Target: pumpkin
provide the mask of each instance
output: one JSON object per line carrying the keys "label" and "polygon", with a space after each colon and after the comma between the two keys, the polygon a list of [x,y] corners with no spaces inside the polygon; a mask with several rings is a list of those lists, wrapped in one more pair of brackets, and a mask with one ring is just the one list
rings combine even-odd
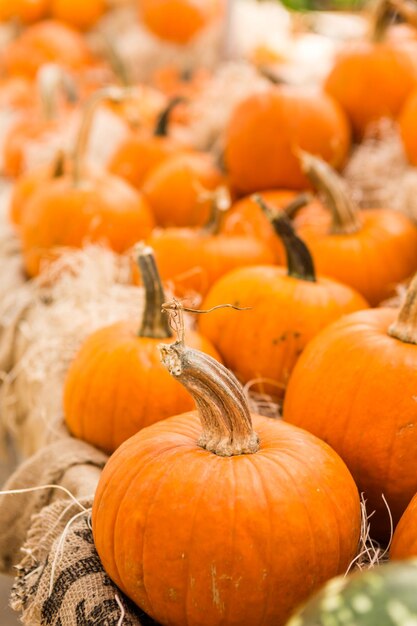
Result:
{"label": "pumpkin", "polygon": [[339,577],[331,580],[300,610],[289,621],[286,626],[372,626],[411,626],[417,622],[417,561],[411,560],[403,563],[387,563],[369,570],[358,572],[348,577]]}
{"label": "pumpkin", "polygon": [[2,110],[10,110],[14,112],[18,110],[29,109],[33,103],[33,84],[30,80],[20,77],[10,77],[6,78],[0,79],[0,106]]}
{"label": "pumpkin", "polygon": [[46,17],[49,6],[49,0],[0,0],[0,22],[11,19],[17,19],[26,24],[34,22]]}
{"label": "pumpkin", "polygon": [[122,142],[113,155],[108,166],[110,172],[126,180],[135,187],[140,189],[147,174],[155,167],[161,163],[168,157],[180,150],[182,146],[168,135],[168,128],[171,112],[183,99],[174,97],[159,116],[152,136],[140,129],[132,133]]}
{"label": "pumpkin", "polygon": [[232,185],[240,194],[244,194],[276,188],[305,189],[309,183],[302,171],[295,149],[300,148],[319,155],[336,167],[341,167],[346,159],[350,146],[350,132],[347,119],[340,107],[330,96],[319,92],[311,92],[298,87],[276,86],[263,93],[252,95],[241,102],[234,111],[226,131],[225,146],[225,161]]}
{"label": "pumpkin", "polygon": [[230,200],[225,188],[220,188],[211,194],[206,194],[212,205],[212,216],[205,226],[199,229],[185,228],[175,228],[155,229],[147,241],[154,250],[163,279],[171,284],[177,296],[186,296],[193,292],[204,295],[221,276],[238,267],[257,264],[270,264],[274,262],[274,256],[266,243],[250,235],[230,235],[222,233],[220,226],[220,206],[227,207]]}
{"label": "pumpkin", "polygon": [[101,476],[93,504],[92,520],[95,545],[106,572],[124,592],[157,622],[174,626],[229,626],[240,624],[255,626],[282,626],[293,608],[335,572],[344,572],[355,553],[358,543],[360,518],[358,492],[345,466],[330,448],[307,433],[278,421],[251,414],[242,389],[230,372],[212,358],[188,347],[180,339],[172,345],[161,345],[162,358],[169,371],[194,397],[198,410],[159,422],[143,430],[123,444],[109,460]]}
{"label": "pumpkin", "polygon": [[206,0],[203,2],[196,2],[193,0],[138,0],[138,7],[140,16],[145,26],[156,36],[166,41],[181,45],[189,43],[192,39],[216,17],[220,14],[220,8],[222,3],[218,0]]}
{"label": "pumpkin", "polygon": [[303,218],[303,223],[295,221],[299,235],[308,244],[318,272],[338,280],[349,285],[361,293],[373,307],[395,293],[397,284],[412,275],[417,270],[417,228],[410,218],[398,211],[382,208],[376,209],[360,210],[349,197],[341,179],[325,162],[311,155],[304,153],[301,157],[304,170],[318,190],[322,192],[324,202],[329,211],[314,215],[310,221],[306,213]]}
{"label": "pumpkin", "polygon": [[21,76],[34,79],[38,71],[45,63],[54,62],[68,69],[77,71],[85,68],[91,61],[91,56],[84,38],[75,30],[65,24],[56,20],[48,19],[35,24],[24,30],[21,35],[8,45],[3,53],[2,64],[8,74]]}
{"label": "pumpkin", "polygon": [[369,39],[355,42],[344,47],[337,57],[324,85],[325,90],[338,101],[346,113],[351,123],[355,136],[360,139],[382,118],[396,118],[408,96],[417,86],[417,64],[415,60],[417,52],[417,43],[407,38],[386,36],[388,30],[387,26],[392,22],[392,11],[388,2],[380,2]]}
{"label": "pumpkin", "polygon": [[[194,408],[193,400],[186,390],[171,377],[161,363],[158,348],[159,343],[171,341],[172,333],[166,315],[160,310],[165,298],[152,250],[144,246],[139,253],[138,261],[145,290],[145,301],[142,321],[139,331],[134,321],[121,321],[101,329],[90,335],[83,344],[68,371],[64,387],[64,409],[66,424],[73,435],[111,454],[124,441],[143,428],[160,420]],[[189,331],[190,345],[217,358],[218,354],[208,341],[198,333]]]}
{"label": "pumpkin", "polygon": [[86,2],[83,0],[51,0],[51,5],[50,9],[52,17],[81,30],[87,30],[94,26],[99,19],[106,11],[106,0],[89,0]]}
{"label": "pumpkin", "polygon": [[203,192],[213,190],[223,183],[223,177],[210,155],[205,153],[192,152],[187,154],[177,154],[165,159],[161,163],[151,170],[144,180],[142,190],[153,211],[157,224],[162,227],[177,226],[192,226],[203,225],[209,219],[210,211],[210,201]]}
{"label": "pumpkin", "polygon": [[415,399],[414,374],[417,364],[417,330],[415,321],[417,306],[417,277],[410,286],[405,303],[399,312],[391,307],[358,312],[345,317],[323,331],[307,347],[294,370],[290,379],[284,404],[284,419],[311,432],[330,444],[346,462],[367,502],[368,510],[377,512],[371,519],[371,535],[388,542],[390,531],[388,514],[382,498],[383,493],[396,525],[417,489],[417,475],[410,470],[417,454],[417,431],[416,424],[417,408]]}
{"label": "pumpkin", "polygon": [[308,341],[323,328],[343,315],[367,307],[366,301],[351,288],[329,279],[316,276],[311,256],[305,245],[296,235],[288,218],[282,212],[274,214],[272,209],[260,200],[283,243],[287,253],[287,268],[262,265],[240,268],[228,273],[215,283],[203,301],[202,308],[208,309],[225,302],[252,309],[244,312],[216,310],[209,316],[203,316],[199,322],[200,331],[211,340],[224,360],[242,382],[261,381],[257,388],[278,397],[282,396],[293,368]]}
{"label": "pumpkin", "polygon": [[70,174],[51,180],[39,187],[26,205],[22,215],[20,233],[26,270],[30,277],[38,274],[42,264],[54,259],[67,247],[81,247],[86,243],[104,243],[116,252],[121,253],[130,248],[133,244],[149,235],[154,224],[151,212],[143,196],[120,178],[111,175],[107,172],[96,171],[87,173],[83,165],[83,158],[93,117],[98,106],[106,99],[117,99],[123,96],[123,90],[109,88],[97,93],[87,104],[80,129]]}
{"label": "pumpkin", "polygon": [[405,559],[413,557],[417,557],[417,493],[412,499],[402,516],[394,532],[390,549],[390,558],[394,560]]}

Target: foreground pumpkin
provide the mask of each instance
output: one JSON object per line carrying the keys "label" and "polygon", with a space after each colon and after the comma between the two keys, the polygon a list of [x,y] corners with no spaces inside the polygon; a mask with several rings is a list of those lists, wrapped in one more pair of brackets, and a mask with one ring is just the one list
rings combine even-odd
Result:
{"label": "foreground pumpkin", "polygon": [[347,120],[339,105],[328,95],[318,92],[311,92],[300,88],[279,86],[262,93],[251,96],[240,103],[235,110],[226,132],[225,149],[225,162],[229,173],[232,186],[241,194],[276,188],[301,189],[308,187],[308,181],[302,171],[296,152],[300,148],[319,155],[338,169],[342,166],[347,156],[350,145],[350,132]]}
{"label": "foreground pumpkin", "polygon": [[390,552],[390,558],[394,560],[411,558],[412,557],[417,557],[417,493],[411,501],[400,520],[393,536]]}
{"label": "foreground pumpkin", "polygon": [[[149,247],[144,247],[139,254],[138,260],[145,290],[145,304],[142,322],[138,331],[135,321],[122,321],[96,331],[85,341],[69,369],[64,388],[64,409],[67,426],[73,435],[109,453],[113,452],[121,443],[143,428],[160,420],[193,408],[193,400],[186,390],[171,377],[161,363],[158,348],[161,341],[170,342],[172,335],[166,316],[160,311],[164,300],[164,294],[152,251]],[[210,343],[197,333],[190,332],[190,345],[219,359],[217,353]]]}
{"label": "foreground pumpkin", "polygon": [[373,307],[391,296],[395,291],[397,285],[412,275],[417,270],[417,228],[410,218],[398,211],[383,208],[377,209],[360,210],[349,197],[341,179],[324,161],[310,154],[301,153],[302,167],[314,185],[322,193],[324,204],[329,208],[327,212],[315,213],[310,221],[305,213],[301,221],[294,220],[300,236],[309,246],[318,272],[336,279],[351,286],[362,294]]}
{"label": "foreground pumpkin", "polygon": [[283,213],[275,214],[264,204],[276,231],[286,248],[288,268],[261,265],[237,269],[227,274],[215,283],[203,301],[202,308],[208,309],[221,303],[228,302],[252,309],[241,313],[233,311],[218,310],[200,319],[200,328],[205,336],[209,337],[219,351],[227,366],[231,368],[242,382],[262,379],[261,388],[282,397],[293,367],[308,341],[323,328],[343,315],[367,307],[366,301],[351,288],[326,278],[316,276],[311,256],[305,245],[295,234],[290,222]]}
{"label": "foreground pumpkin", "polygon": [[168,419],[143,430],[123,444],[108,461],[98,485],[92,512],[94,541],[101,560],[108,574],[121,589],[148,614],[160,623],[172,626],[230,626],[240,624],[247,626],[282,626],[292,610],[335,572],[344,572],[357,549],[360,517],[357,489],[344,465],[330,448],[309,434],[278,421],[251,414],[242,389],[232,374],[211,357],[186,347],[181,340],[161,347],[162,358],[170,372],[194,397],[198,410]]}
{"label": "foreground pumpkin", "polygon": [[327,583],[321,591],[317,594],[288,622],[288,626],[412,626],[417,623],[417,560],[411,560],[405,563],[389,563],[366,571],[358,572],[351,576],[335,578]]}
{"label": "foreground pumpkin", "polygon": [[153,217],[145,199],[136,190],[121,179],[106,172],[86,172],[83,163],[83,157],[93,116],[98,105],[106,98],[119,99],[122,95],[121,91],[110,88],[93,96],[87,107],[84,119],[80,129],[71,173],[49,181],[37,189],[30,201],[26,204],[22,215],[20,232],[26,271],[31,276],[37,275],[43,263],[47,263],[59,256],[66,247],[81,248],[87,243],[103,243],[118,253],[124,252],[137,242],[150,234],[153,226]]}
{"label": "foreground pumpkin", "polygon": [[284,419],[311,432],[330,444],[346,462],[360,489],[365,495],[369,512],[377,511],[371,519],[371,535],[388,542],[390,532],[388,513],[382,498],[384,494],[396,525],[417,489],[417,476],[413,469],[417,453],[417,406],[415,398],[415,372],[417,368],[417,276],[410,286],[405,303],[400,310],[385,308],[363,311],[344,317],[318,335],[306,348],[291,376],[284,404]]}

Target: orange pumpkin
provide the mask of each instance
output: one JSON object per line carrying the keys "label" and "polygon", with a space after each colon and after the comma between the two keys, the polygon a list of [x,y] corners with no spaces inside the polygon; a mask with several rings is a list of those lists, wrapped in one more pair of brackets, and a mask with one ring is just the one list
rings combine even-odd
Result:
{"label": "orange pumpkin", "polygon": [[403,514],[397,526],[392,539],[392,543],[390,549],[390,558],[393,560],[398,560],[407,559],[413,557],[417,557],[417,493],[413,498]]}
{"label": "orange pumpkin", "polygon": [[27,24],[37,21],[46,17],[49,7],[49,0],[0,0],[0,22],[11,19],[17,19]]}
{"label": "orange pumpkin", "polygon": [[[145,247],[140,251],[138,260],[145,290],[145,302],[142,322],[139,331],[134,321],[121,321],[99,330],[88,337],[81,347],[68,372],[64,388],[64,408],[66,424],[73,435],[109,453],[113,452],[121,443],[143,428],[158,421],[193,408],[194,404],[188,392],[171,377],[161,363],[158,348],[159,343],[171,341],[172,333],[165,314],[160,310],[165,298],[152,249]],[[189,332],[190,345],[218,359],[218,354],[208,341],[196,332]],[[97,370],[97,361],[101,364]]]}
{"label": "orange pumpkin", "polygon": [[205,27],[217,16],[219,16],[222,3],[220,0],[204,0],[204,2],[196,2],[193,0],[137,0],[140,17],[145,25],[153,34],[162,39],[177,44],[186,44]]}
{"label": "orange pumpkin", "polygon": [[417,443],[415,385],[415,373],[417,366],[417,279],[413,280],[401,312],[388,308],[368,310],[344,317],[318,335],[306,348],[291,376],[284,404],[284,419],[311,432],[331,445],[346,462],[360,490],[364,492],[369,512],[377,511],[371,519],[371,536],[387,541],[389,537],[389,517],[381,495],[384,494],[396,525],[417,489],[417,474],[411,470],[417,454]]}
{"label": "orange pumpkin", "polygon": [[210,211],[210,200],[206,198],[204,191],[213,190],[223,183],[223,177],[209,154],[193,152],[186,154],[177,154],[165,159],[158,165],[150,171],[143,181],[143,192],[153,211],[157,224],[162,227],[177,226],[192,226],[203,225],[209,219]]}
{"label": "orange pumpkin", "polygon": [[307,212],[303,218],[303,224],[295,222],[299,235],[308,244],[318,272],[336,279],[352,287],[361,293],[373,307],[393,294],[398,283],[412,275],[417,269],[417,228],[410,218],[398,211],[387,209],[372,209],[360,211],[348,195],[340,178],[326,163],[311,155],[303,154],[302,159],[304,169],[322,195],[329,210],[316,215],[309,221]]}
{"label": "orange pumpkin", "polygon": [[76,0],[51,0],[51,5],[50,9],[52,17],[80,30],[87,30],[94,26],[99,19],[106,11],[106,0]]}
{"label": "orange pumpkin", "polygon": [[344,572],[357,550],[360,520],[358,491],[345,466],[330,448],[307,433],[278,421],[251,414],[241,387],[231,373],[213,359],[178,342],[161,346],[162,358],[169,371],[194,397],[198,410],[165,420],[143,430],[123,444],[109,460],[101,476],[93,504],[92,518],[94,541],[102,563],[110,577],[134,602],[159,623],[174,626],[230,626],[238,624],[256,626],[283,626],[293,609],[333,574]]}
{"label": "orange pumpkin", "polygon": [[225,148],[225,161],[232,186],[241,194],[276,188],[301,189],[308,187],[308,181],[302,171],[296,152],[300,148],[319,155],[336,167],[341,167],[347,157],[350,146],[350,133],[347,119],[337,102],[324,93],[312,92],[297,87],[279,86],[272,87],[266,92],[250,96],[237,106],[226,131]]}
{"label": "orange pumpkin", "polygon": [[148,173],[168,157],[178,152],[182,147],[178,142],[168,136],[168,128],[170,115],[173,110],[183,99],[173,99],[159,116],[152,136],[140,129],[132,133],[122,142],[113,155],[108,166],[110,172],[126,180],[135,187],[140,189]]}
{"label": "orange pumpkin", "polygon": [[209,309],[225,302],[252,309],[244,312],[216,310],[209,316],[203,316],[199,322],[199,328],[213,343],[227,365],[243,383],[260,381],[256,388],[278,397],[282,397],[293,367],[309,340],[323,328],[343,315],[368,307],[366,301],[351,288],[326,278],[316,277],[311,257],[305,245],[296,235],[289,220],[282,212],[274,215],[271,208],[264,204],[265,210],[269,211],[270,218],[286,249],[288,268],[258,265],[253,267],[240,268],[228,273],[215,283],[203,301],[202,308]]}
{"label": "orange pumpkin", "polygon": [[19,37],[9,44],[3,54],[2,64],[6,73],[13,75],[22,76],[28,78],[34,78],[42,65],[51,62],[56,63],[68,69],[77,71],[82,69],[91,62],[91,55],[84,39],[78,32],[65,24],[51,19],[42,21],[27,28]]}

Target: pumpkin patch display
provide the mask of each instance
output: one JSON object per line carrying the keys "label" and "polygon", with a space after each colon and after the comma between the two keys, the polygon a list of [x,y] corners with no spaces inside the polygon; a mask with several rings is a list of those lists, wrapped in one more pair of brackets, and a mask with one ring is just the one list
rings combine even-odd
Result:
{"label": "pumpkin patch display", "polygon": [[345,317],[328,327],[310,342],[293,371],[287,390],[283,412],[285,420],[311,432],[331,445],[346,462],[367,502],[368,511],[377,511],[371,519],[371,535],[387,542],[390,534],[389,516],[383,498],[385,498],[395,526],[417,490],[417,475],[410,470],[417,454],[417,411],[414,374],[417,364],[417,276],[409,288],[406,300],[401,309],[383,308],[358,312]]}
{"label": "pumpkin patch display", "polygon": [[232,187],[240,194],[244,194],[277,188],[301,190],[308,187],[309,183],[303,172],[296,154],[296,149],[302,149],[321,156],[333,166],[339,168],[345,163],[350,147],[350,131],[347,119],[340,106],[331,96],[320,92],[312,92],[296,87],[279,86],[271,87],[268,91],[248,97],[237,106],[226,130],[225,147],[225,161]]}
{"label": "pumpkin patch display", "polygon": [[175,379],[183,384],[194,397],[198,410],[165,420],[143,430],[123,444],[109,460],[102,474],[95,496],[92,515],[94,541],[101,560],[110,578],[149,615],[159,623],[174,626],[231,626],[237,624],[256,626],[282,626],[294,608],[335,572],[344,572],[357,549],[360,521],[358,492],[352,478],[339,458],[328,446],[309,434],[286,424],[250,413],[242,388],[232,374],[211,357],[186,346],[181,338],[174,344],[160,346],[163,362]]}
{"label": "pumpkin patch display", "polygon": [[412,626],[417,621],[417,560],[410,560],[403,563],[388,563],[367,571],[358,572],[348,577],[339,577],[330,581],[299,611],[290,619],[286,626],[360,626],[368,626],[372,624],[380,626]]}
{"label": "pumpkin patch display", "polygon": [[[170,343],[172,334],[166,315],[161,312],[164,295],[158,271],[151,248],[143,247],[139,252],[138,261],[145,291],[145,303],[142,321],[139,331],[134,321],[122,321],[96,331],[85,341],[68,372],[64,389],[64,409],[67,426],[73,435],[109,453],[113,452],[121,443],[143,428],[157,421],[193,409],[193,400],[186,390],[171,377],[161,363],[157,346],[164,341]],[[219,359],[217,352],[206,339],[197,333],[189,331],[190,345]]]}
{"label": "pumpkin patch display", "polygon": [[295,225],[300,236],[308,245],[318,272],[336,279],[352,287],[361,293],[371,305],[375,306],[395,293],[396,285],[413,275],[417,268],[417,227],[410,218],[398,211],[384,208],[360,210],[350,198],[339,175],[324,161],[310,154],[303,152],[300,156],[302,167],[313,184],[322,195],[324,204],[329,211],[314,212],[310,220],[307,211],[300,216],[300,222],[295,217]]}
{"label": "pumpkin patch display", "polygon": [[399,522],[394,533],[390,549],[390,557],[392,560],[407,559],[413,557],[417,557],[417,495],[415,495],[406,509]]}
{"label": "pumpkin patch display", "polygon": [[217,309],[209,316],[203,316],[199,321],[200,330],[213,342],[225,362],[242,382],[261,381],[257,388],[282,398],[293,367],[309,340],[325,327],[343,315],[369,307],[361,295],[346,285],[316,275],[312,259],[307,247],[297,236],[289,220],[283,212],[276,213],[260,199],[262,204],[286,250],[287,258],[287,268],[261,265],[237,269],[225,275],[213,285],[202,304],[204,310],[225,302],[252,309],[244,312]]}

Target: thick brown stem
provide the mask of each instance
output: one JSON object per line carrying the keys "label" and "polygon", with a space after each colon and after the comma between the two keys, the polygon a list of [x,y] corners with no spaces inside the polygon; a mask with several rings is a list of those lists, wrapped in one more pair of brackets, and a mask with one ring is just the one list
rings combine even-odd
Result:
{"label": "thick brown stem", "polygon": [[409,343],[417,345],[417,273],[413,279],[408,289],[405,301],[400,310],[396,321],[392,324],[388,330],[389,335],[405,343]]}
{"label": "thick brown stem", "polygon": [[74,186],[78,186],[82,180],[83,161],[86,153],[91,129],[95,115],[100,105],[104,102],[120,103],[127,95],[126,90],[118,87],[111,86],[102,89],[98,91],[87,101],[78,134],[73,157],[73,180]]}
{"label": "thick brown stem", "polygon": [[331,211],[332,215],[332,219],[331,234],[351,234],[359,231],[362,227],[358,209],[351,200],[346,191],[343,180],[333,169],[330,165],[323,160],[304,151],[299,151],[299,156],[302,168],[304,172],[314,187],[323,197],[324,202]]}
{"label": "thick brown stem", "polygon": [[162,312],[162,306],[165,301],[165,297],[160,276],[158,271],[152,247],[144,245],[140,245],[135,249],[138,254],[137,260],[145,290],[145,304],[143,317],[141,327],[138,333],[139,337],[160,338],[168,338],[173,336],[169,325],[167,316]]}
{"label": "thick brown stem", "polygon": [[299,210],[307,205],[314,200],[313,196],[310,193],[306,192],[298,195],[282,209],[285,214],[291,219],[297,214]]}
{"label": "thick brown stem", "polygon": [[314,265],[312,257],[306,245],[297,235],[289,218],[284,211],[276,211],[271,207],[259,196],[254,196],[253,199],[257,202],[283,243],[286,252],[288,272],[288,275],[295,278],[311,282],[316,282],[316,278]]}
{"label": "thick brown stem", "polygon": [[233,374],[213,358],[201,352],[189,348],[179,341],[169,345],[164,344],[160,345],[161,358],[163,363],[170,373],[188,390],[195,400],[203,429],[198,445],[207,450],[219,456],[230,456],[256,453],[259,449],[259,440],[252,427],[251,414],[242,387]]}
{"label": "thick brown stem", "polygon": [[168,132],[171,114],[177,105],[185,101],[184,97],[174,97],[168,104],[159,116],[156,124],[154,132],[154,136],[163,137],[168,136]]}
{"label": "thick brown stem", "polygon": [[230,193],[227,187],[221,186],[213,190],[207,190],[201,187],[201,190],[199,194],[199,200],[202,202],[209,200],[211,201],[211,208],[209,218],[206,224],[202,228],[203,234],[213,236],[219,233],[220,229],[222,213],[228,211],[232,203]]}
{"label": "thick brown stem", "polygon": [[377,0],[374,6],[373,12],[371,16],[372,29],[371,30],[371,37],[372,41],[379,42],[383,40],[388,28],[395,20],[398,11],[391,0]]}

